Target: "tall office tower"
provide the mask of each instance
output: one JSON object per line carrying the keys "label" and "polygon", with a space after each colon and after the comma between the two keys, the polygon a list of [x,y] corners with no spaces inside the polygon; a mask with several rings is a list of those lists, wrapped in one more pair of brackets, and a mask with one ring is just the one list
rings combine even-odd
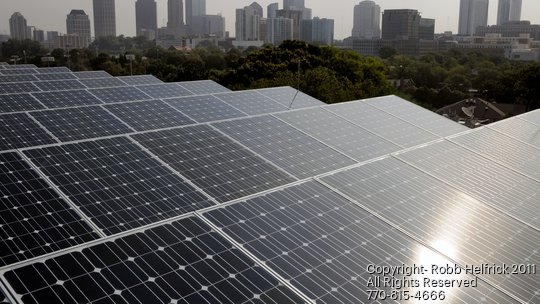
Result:
{"label": "tall office tower", "polygon": [[382,39],[387,40],[414,40],[419,38],[419,26],[421,17],[417,10],[401,9],[395,10],[384,10],[382,18]]}
{"label": "tall office tower", "polygon": [[206,0],[186,0],[186,24],[191,25],[192,25],[192,17],[195,16],[202,16],[206,15]]}
{"label": "tall office tower", "polygon": [[521,18],[522,0],[499,0],[497,20],[497,26],[507,22],[512,21],[520,21]]}
{"label": "tall office tower", "polygon": [[305,0],[284,0],[283,3],[283,5],[284,9],[295,10],[303,10],[305,7]]}
{"label": "tall office tower", "polygon": [[435,38],[435,19],[423,18],[420,19],[419,30],[419,39],[424,40],[434,40]]}
{"label": "tall office tower", "polygon": [[334,41],[334,20],[332,19],[320,18],[316,17],[310,20],[302,20],[302,33],[301,38],[305,41],[310,43],[314,43],[326,45],[332,45]]}
{"label": "tall office tower", "polygon": [[83,48],[89,45],[91,41],[91,33],[90,20],[88,15],[82,10],[77,10],[73,9],[67,16],[66,22],[67,34],[70,35],[77,35],[82,38],[83,44]]}
{"label": "tall office tower", "polygon": [[38,42],[43,43],[45,42],[45,32],[42,30],[38,29],[34,29],[33,35],[33,39]]}
{"label": "tall office tower", "polygon": [[301,27],[301,23],[303,19],[303,11],[299,10],[282,9],[277,11],[277,17],[279,17],[288,18],[293,20],[293,39],[298,40],[300,39]]}
{"label": "tall office tower", "polygon": [[487,26],[488,16],[489,0],[460,0],[460,11],[459,22],[458,35],[464,35],[471,36],[475,34],[476,28],[480,26]]}
{"label": "tall office tower", "polygon": [[174,33],[175,36],[179,37],[182,31],[184,24],[184,17],[183,0],[168,0],[168,18],[167,27],[170,33]]}
{"label": "tall office tower", "polygon": [[293,20],[289,18],[279,17],[275,18],[271,18],[267,19],[267,41],[275,45],[280,45],[283,41],[288,40],[293,40]]}
{"label": "tall office tower", "polygon": [[94,24],[94,34],[96,38],[110,36],[116,36],[116,23],[115,4],[115,0],[93,0]]}
{"label": "tall office tower", "polygon": [[213,35],[219,38],[225,37],[225,18],[220,15],[205,15],[203,16],[193,16],[192,20],[192,24],[189,29],[189,34],[192,35],[198,36]]}
{"label": "tall office tower", "polygon": [[249,6],[253,8],[254,8],[255,11],[257,15],[261,17],[262,18],[264,17],[263,13],[263,9],[261,5],[256,2],[254,2]]}
{"label": "tall office tower", "polygon": [[381,18],[381,11],[380,6],[373,1],[363,1],[354,7],[354,19],[352,33],[352,37],[363,39],[379,39],[381,35],[381,30],[380,26]]}
{"label": "tall office tower", "polygon": [[14,12],[9,20],[10,32],[11,38],[20,40],[29,39],[27,28],[27,21],[20,12],[16,12],[15,13]]}
{"label": "tall office tower", "polygon": [[153,0],[137,0],[136,5],[136,30],[137,36],[145,36],[149,38],[155,37],[157,34],[157,3]]}
{"label": "tall office tower", "polygon": [[272,3],[267,6],[267,17],[268,19],[272,18],[276,18],[277,16],[277,10],[279,10],[279,3],[275,2],[277,3]]}
{"label": "tall office tower", "polygon": [[247,6],[242,9],[236,9],[236,21],[235,25],[236,33],[236,41],[260,41],[260,22],[261,16],[259,16],[255,8],[251,6]]}

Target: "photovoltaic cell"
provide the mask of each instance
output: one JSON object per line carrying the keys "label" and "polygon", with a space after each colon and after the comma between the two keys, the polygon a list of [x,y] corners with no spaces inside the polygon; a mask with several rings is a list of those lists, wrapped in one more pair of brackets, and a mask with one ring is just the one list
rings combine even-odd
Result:
{"label": "photovoltaic cell", "polygon": [[0,74],[7,75],[24,75],[37,74],[37,71],[34,69],[3,69],[5,70],[0,70]]}
{"label": "photovoltaic cell", "polygon": [[53,73],[49,74],[37,74],[34,76],[40,80],[45,80],[43,81],[50,80],[62,80],[73,79],[77,79],[77,77],[72,73]]}
{"label": "photovoltaic cell", "polygon": [[101,104],[103,103],[94,96],[85,90],[69,90],[65,91],[41,92],[31,94],[43,104],[49,108],[57,108],[78,106],[91,105]]}
{"label": "photovoltaic cell", "polygon": [[4,83],[21,82],[27,82],[40,80],[33,75],[28,75],[24,74],[22,75],[0,75],[0,83]]}
{"label": "photovoltaic cell", "polygon": [[153,98],[167,98],[194,95],[188,91],[175,83],[162,83],[164,84],[144,85],[140,85],[136,87],[141,90],[145,93]]}
{"label": "photovoltaic cell", "polygon": [[245,148],[206,125],[199,125],[192,127],[188,127],[142,134],[133,135],[132,137],[195,184],[220,202],[224,202],[280,186],[295,180],[278,168],[268,163]]}
{"label": "photovoltaic cell", "polygon": [[[430,269],[433,262],[443,265],[455,265],[448,260],[413,240],[320,184],[313,181],[210,211],[204,214],[210,221],[281,276],[305,294],[315,303],[370,303],[367,290],[384,290],[390,294],[392,289],[388,287],[369,287],[369,280],[374,278],[367,271],[369,265],[385,266],[424,265]],[[453,303],[475,303],[485,301],[492,303],[513,303],[512,300],[499,291],[494,292],[485,284],[481,284],[475,289],[444,289],[447,293],[446,301]],[[413,294],[425,288],[405,288]],[[421,279],[422,276],[413,275],[412,278]],[[456,278],[449,275],[445,278]]]}
{"label": "photovoltaic cell", "polygon": [[360,162],[375,158],[401,150],[400,147],[362,128],[339,117],[332,113],[321,108],[314,108],[275,114],[275,116],[283,120],[304,132],[356,160]]}
{"label": "photovoltaic cell", "polygon": [[535,110],[537,111],[532,111],[519,116],[518,118],[529,122],[538,125],[540,125],[540,110]]}
{"label": "photovoltaic cell", "polygon": [[90,79],[80,79],[79,81],[89,88],[98,88],[117,87],[122,87],[126,86],[126,84],[120,80],[116,78],[92,78]]}
{"label": "photovoltaic cell", "polygon": [[162,81],[152,75],[139,75],[135,76],[126,76],[116,77],[129,85],[135,85],[154,84],[158,84],[163,83]]}
{"label": "photovoltaic cell", "polygon": [[83,249],[79,252],[75,251],[7,272],[3,276],[14,288],[15,293],[26,303],[41,303],[45,302],[60,303],[98,303],[103,304],[126,303],[268,303],[277,304],[304,303],[301,299],[289,289],[280,284],[278,280],[268,273],[198,218],[191,217],[105,242]]}
{"label": "photovoltaic cell", "polygon": [[0,179],[2,183],[0,187],[0,266],[4,266],[99,238],[99,237],[92,229],[17,153],[1,153],[0,158]]}
{"label": "photovoltaic cell", "polygon": [[110,235],[156,222],[208,206],[212,204],[204,195],[198,192],[172,171],[128,139],[122,138],[106,139],[25,151],[25,153],[50,179],[64,193],[106,234]]}
{"label": "photovoltaic cell", "polygon": [[218,129],[249,148],[299,179],[308,178],[355,164],[355,161],[345,156],[272,116],[261,116],[259,117],[249,118],[212,124]]}
{"label": "photovoltaic cell", "polygon": [[250,115],[255,115],[286,111],[287,107],[283,106],[272,100],[256,92],[252,91],[239,91],[241,92],[236,92],[216,94],[215,96],[231,105],[232,106]]}
{"label": "photovoltaic cell", "polygon": [[36,119],[55,136],[62,141],[70,141],[130,133],[134,132],[112,115],[99,106],[93,106],[89,107],[71,108],[35,112],[30,113]]}
{"label": "photovoltaic cell", "polygon": [[82,83],[77,80],[57,80],[53,81],[45,81],[35,82],[33,83],[43,91],[56,91],[67,90],[80,89],[84,89],[86,88]]}
{"label": "photovoltaic cell", "polygon": [[[394,158],[389,158],[322,178],[324,182],[346,195],[377,215],[408,233],[416,239],[434,248],[461,265],[488,265],[535,264],[540,263],[540,232],[502,213]],[[533,303],[540,301],[540,296],[536,292],[540,287],[537,275],[531,274],[515,275],[484,273],[478,275],[523,301]]]}
{"label": "photovoltaic cell", "polygon": [[13,114],[4,114],[0,115],[0,150],[7,150],[33,146],[56,143],[52,136],[51,136],[25,113],[17,113]]}
{"label": "photovoltaic cell", "polygon": [[20,82],[18,83],[0,83],[0,94],[19,93],[39,92],[41,90],[32,83],[28,82]]}
{"label": "photovoltaic cell", "polygon": [[404,148],[408,148],[440,138],[433,134],[423,130],[396,117],[370,106],[362,101],[358,101],[334,105],[326,107],[330,111],[382,137]]}
{"label": "photovoltaic cell", "polygon": [[81,72],[74,72],[75,76],[76,76],[80,79],[97,78],[112,78],[112,76],[108,73],[104,71],[85,71]]}
{"label": "photovoltaic cell", "polygon": [[56,74],[60,74],[71,73],[71,71],[69,68],[65,67],[49,67],[45,68],[40,68],[36,70],[41,74],[51,74],[55,73]]}
{"label": "photovoltaic cell", "polygon": [[2,286],[0,286],[0,304],[11,304],[11,303],[8,299],[6,295],[5,297],[5,292],[2,288]]}
{"label": "photovoltaic cell", "polygon": [[0,95],[0,112],[4,113],[8,112],[27,111],[33,110],[44,109],[44,106],[40,103],[28,93],[21,93],[17,94],[4,94]]}
{"label": "photovoltaic cell", "polygon": [[114,88],[110,88],[90,89],[89,91],[96,96],[101,100],[106,103],[111,103],[131,101],[146,100],[153,99],[135,87],[116,87]]}
{"label": "photovoltaic cell", "polygon": [[33,64],[19,64],[15,65],[4,65],[5,69],[15,70],[26,69],[35,69],[38,67]]}
{"label": "photovoltaic cell", "polygon": [[163,100],[173,107],[200,123],[236,118],[246,116],[245,114],[212,95],[203,95],[199,96],[190,96]]}
{"label": "photovoltaic cell", "polygon": [[183,125],[193,124],[197,123],[160,100],[149,100],[147,101],[135,102],[105,105],[105,108],[111,112],[134,129],[138,131],[143,131],[182,126]]}
{"label": "photovoltaic cell", "polygon": [[279,87],[273,88],[255,90],[265,96],[270,98],[284,106],[288,108],[295,109],[325,105],[324,103],[314,98],[291,87]]}
{"label": "photovoltaic cell", "polygon": [[210,94],[215,93],[230,92],[230,90],[223,86],[213,81],[209,80],[203,80],[201,81],[181,82],[177,84],[188,90],[194,94],[197,95]]}
{"label": "photovoltaic cell", "polygon": [[491,124],[487,126],[489,129],[493,129],[513,138],[534,146],[540,149],[540,125],[536,125],[530,122],[516,118],[512,118],[510,119],[506,119],[501,122],[495,124]]}

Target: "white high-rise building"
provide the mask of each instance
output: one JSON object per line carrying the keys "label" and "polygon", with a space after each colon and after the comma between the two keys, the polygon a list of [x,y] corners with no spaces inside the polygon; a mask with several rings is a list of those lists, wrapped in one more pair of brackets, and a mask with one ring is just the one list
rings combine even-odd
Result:
{"label": "white high-rise building", "polygon": [[167,26],[168,32],[174,34],[175,37],[179,37],[183,36],[184,32],[184,11],[183,0],[168,0],[168,17]]}
{"label": "white high-rise building", "polygon": [[280,45],[283,41],[288,40],[293,40],[293,19],[281,17],[271,18],[267,19],[267,41],[275,45]]}
{"label": "white high-rise building", "polygon": [[305,0],[284,0],[283,3],[283,7],[284,9],[293,10],[303,10],[305,7]]}
{"label": "white high-rise building", "polygon": [[272,3],[267,6],[267,17],[268,19],[272,18],[276,18],[277,16],[277,12],[279,9],[279,3],[275,2],[277,3]]}
{"label": "white high-rise building", "polygon": [[67,35],[77,35],[82,38],[83,43],[82,47],[86,47],[90,44],[91,40],[91,36],[90,21],[89,16],[82,10],[72,10],[69,15],[67,15],[66,23],[67,31]]}
{"label": "white high-rise building", "polygon": [[460,12],[458,34],[461,35],[471,36],[474,35],[476,28],[480,26],[487,26],[488,20],[488,16],[489,0],[461,0],[460,5]]}
{"label": "white high-rise building", "polygon": [[195,16],[202,16],[206,15],[206,0],[186,0],[186,24],[191,25],[192,25],[192,17]]}
{"label": "white high-rise building", "polygon": [[352,33],[352,37],[363,39],[379,39],[381,35],[381,11],[380,6],[373,1],[363,1],[354,7],[354,19]]}
{"label": "white high-rise building", "polygon": [[257,10],[251,6],[247,6],[242,9],[236,9],[236,21],[235,25],[236,31],[236,40],[241,41],[260,41],[260,22],[261,16],[259,16]]}
{"label": "white high-rise building", "polygon": [[116,27],[115,4],[115,0],[93,0],[94,24],[94,34],[96,38],[100,37],[111,36],[116,36]]}
{"label": "white high-rise building", "polygon": [[334,20],[332,19],[320,18],[316,17],[310,20],[302,20],[302,33],[301,38],[305,41],[310,43],[314,43],[328,45],[332,45],[334,41]]}
{"label": "white high-rise building", "polygon": [[497,24],[500,25],[509,21],[521,21],[522,0],[499,0],[497,20]]}
{"label": "white high-rise building", "polygon": [[27,25],[27,21],[20,12],[15,12],[11,17],[9,20],[11,38],[20,40],[29,39],[30,39],[30,36],[28,36]]}

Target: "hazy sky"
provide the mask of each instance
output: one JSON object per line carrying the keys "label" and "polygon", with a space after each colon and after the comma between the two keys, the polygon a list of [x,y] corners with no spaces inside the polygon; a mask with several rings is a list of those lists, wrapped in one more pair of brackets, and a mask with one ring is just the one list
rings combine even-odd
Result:
{"label": "hazy sky", "polygon": [[[55,30],[65,33],[66,29],[65,18],[71,9],[83,9],[92,18],[92,0],[0,0],[0,33],[9,35],[9,18],[13,12],[18,11],[24,15],[29,24],[44,30]],[[448,30],[457,32],[459,9],[459,0],[374,0],[380,5],[382,10],[386,9],[407,8],[418,9],[424,18],[436,18],[436,32],[442,32]],[[335,19],[335,35],[338,40],[350,36],[353,16],[353,7],[361,0],[306,0],[306,6],[313,8],[313,16],[325,17]],[[235,9],[251,4],[252,0],[207,0],[207,14],[222,14],[226,19],[227,30],[234,36]],[[135,32],[135,0],[116,0],[117,18],[117,33],[132,36]],[[534,23],[540,23],[540,0],[523,0],[522,20],[530,20]],[[167,17],[167,0],[156,0],[158,4],[158,26],[165,26]],[[490,25],[496,23],[497,0],[491,0],[489,21]],[[256,1],[263,6],[266,16],[266,6],[273,2],[279,2],[282,8],[282,0],[261,0]]]}

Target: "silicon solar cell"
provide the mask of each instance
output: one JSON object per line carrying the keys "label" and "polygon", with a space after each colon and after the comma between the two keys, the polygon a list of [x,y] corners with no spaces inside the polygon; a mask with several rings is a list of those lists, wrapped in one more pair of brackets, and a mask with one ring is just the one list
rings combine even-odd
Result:
{"label": "silicon solar cell", "polygon": [[134,139],[218,201],[224,202],[280,186],[291,182],[295,180],[280,169],[262,159],[240,145],[208,126],[204,125],[194,126],[142,134],[132,135]]}
{"label": "silicon solar cell", "polygon": [[131,101],[146,100],[153,99],[138,89],[134,87],[116,87],[113,88],[90,89],[89,92],[96,96],[101,100],[106,103],[111,103]]}
{"label": "silicon solar cell", "polygon": [[324,105],[324,103],[310,96],[291,87],[278,87],[276,88],[272,88],[256,90],[256,92],[268,97],[277,102],[288,108],[295,109],[303,108],[308,107],[320,106]]}
{"label": "silicon solar cell", "polygon": [[42,91],[32,83],[28,82],[22,82],[18,83],[0,83],[0,94],[19,93],[40,92],[38,91]]}
{"label": "silicon solar cell", "polygon": [[524,120],[537,125],[540,125],[540,110],[536,110],[536,111],[529,112],[519,116],[519,119]]}
{"label": "silicon solar cell", "polygon": [[177,83],[181,86],[196,95],[210,94],[215,93],[230,92],[230,90],[219,84],[213,81],[207,80],[203,80],[201,81],[197,81],[183,82]]}
{"label": "silicon solar cell", "polygon": [[505,123],[492,124],[488,125],[488,128],[502,133],[513,138],[534,146],[540,149],[540,125],[536,125],[530,122],[516,118],[512,118],[502,121]]}
{"label": "silicon solar cell", "polygon": [[15,70],[24,69],[34,69],[38,67],[33,64],[19,64],[15,65],[4,65],[5,69]]}
{"label": "silicon solar cell", "polygon": [[163,83],[162,81],[155,77],[151,75],[139,75],[135,76],[126,76],[116,77],[129,85],[135,85],[154,84],[158,84]]}
{"label": "silicon solar cell", "polygon": [[101,104],[103,103],[94,96],[85,90],[68,90],[64,91],[43,92],[33,93],[32,95],[48,108],[57,108],[78,106],[91,105]]}
{"label": "silicon solar cell", "polygon": [[7,75],[24,75],[37,74],[37,71],[34,69],[3,69],[5,70],[0,70],[0,74]]}
{"label": "silicon solar cell", "polygon": [[77,77],[72,73],[52,73],[48,74],[39,74],[33,75],[40,80],[45,80],[43,81],[50,80],[62,80],[73,79],[77,79]]}
{"label": "silicon solar cell", "polygon": [[250,115],[255,115],[271,113],[275,112],[286,111],[287,107],[283,106],[272,100],[256,92],[252,91],[240,91],[236,92],[216,94],[215,96],[222,100],[226,102],[230,105]]}
{"label": "silicon solar cell", "polygon": [[120,138],[106,139],[25,151],[25,153],[71,201],[107,235],[113,234],[156,222],[212,205],[210,201],[176,174],[128,139],[120,136]]}
{"label": "silicon solar cell", "polygon": [[2,183],[0,187],[0,252],[0,266],[4,266],[93,240],[100,237],[40,176],[17,153],[1,153],[0,158],[0,179]]}
{"label": "silicon solar cell", "polygon": [[61,74],[64,73],[71,73],[71,71],[69,68],[65,67],[48,67],[46,68],[41,68],[37,69],[38,73],[43,74],[48,74],[57,73]]}
{"label": "silicon solar cell", "polygon": [[21,93],[17,94],[0,94],[0,112],[5,113],[10,112],[26,111],[42,109],[46,108],[28,93]]}
{"label": "silicon solar cell", "polygon": [[120,80],[115,78],[93,78],[89,79],[80,79],[79,81],[87,87],[90,88],[98,88],[117,87],[121,87],[126,86],[126,84]]}
{"label": "silicon solar cell", "polygon": [[45,81],[35,82],[33,83],[43,91],[59,91],[63,90],[80,89],[84,89],[87,87],[77,80],[56,80],[54,81]]}
{"label": "silicon solar cell", "polygon": [[22,75],[0,75],[0,83],[4,83],[21,82],[27,82],[40,80],[33,75],[28,75],[24,74]]}
{"label": "silicon solar cell", "polygon": [[51,136],[25,113],[16,113],[12,114],[4,114],[0,115],[0,150],[8,150],[32,146],[56,143],[56,140]]}
{"label": "silicon solar cell", "polygon": [[355,161],[349,158],[279,120],[271,116],[261,116],[259,117],[249,118],[213,124],[216,128],[291,174],[299,179],[311,177],[355,164]]}
{"label": "silicon solar cell", "polygon": [[112,76],[108,73],[104,71],[84,71],[80,72],[74,72],[74,75],[78,77],[79,79],[98,78],[112,78]]}
{"label": "silicon solar cell", "polygon": [[163,100],[173,107],[200,123],[236,118],[246,116],[246,114],[211,95],[203,95],[199,96],[190,96]]}
{"label": "silicon solar cell", "polygon": [[2,286],[0,286],[0,304],[11,304],[9,300],[5,295],[4,293],[5,293]]}
{"label": "silicon solar cell", "polygon": [[179,97],[183,96],[194,95],[193,94],[175,83],[162,83],[164,84],[144,85],[140,85],[136,87],[153,98],[162,98]]}
{"label": "silicon solar cell", "polygon": [[159,129],[182,126],[183,125],[195,124],[195,121],[184,115],[160,100],[148,100],[150,101],[135,102],[116,104],[111,104],[104,107],[131,127],[137,131],[143,131]]}
{"label": "silicon solar cell", "polygon": [[31,115],[60,140],[64,142],[77,140],[95,138],[134,132],[120,121],[108,112],[99,106],[89,106],[91,107],[70,108],[51,110],[46,111],[32,112]]}

